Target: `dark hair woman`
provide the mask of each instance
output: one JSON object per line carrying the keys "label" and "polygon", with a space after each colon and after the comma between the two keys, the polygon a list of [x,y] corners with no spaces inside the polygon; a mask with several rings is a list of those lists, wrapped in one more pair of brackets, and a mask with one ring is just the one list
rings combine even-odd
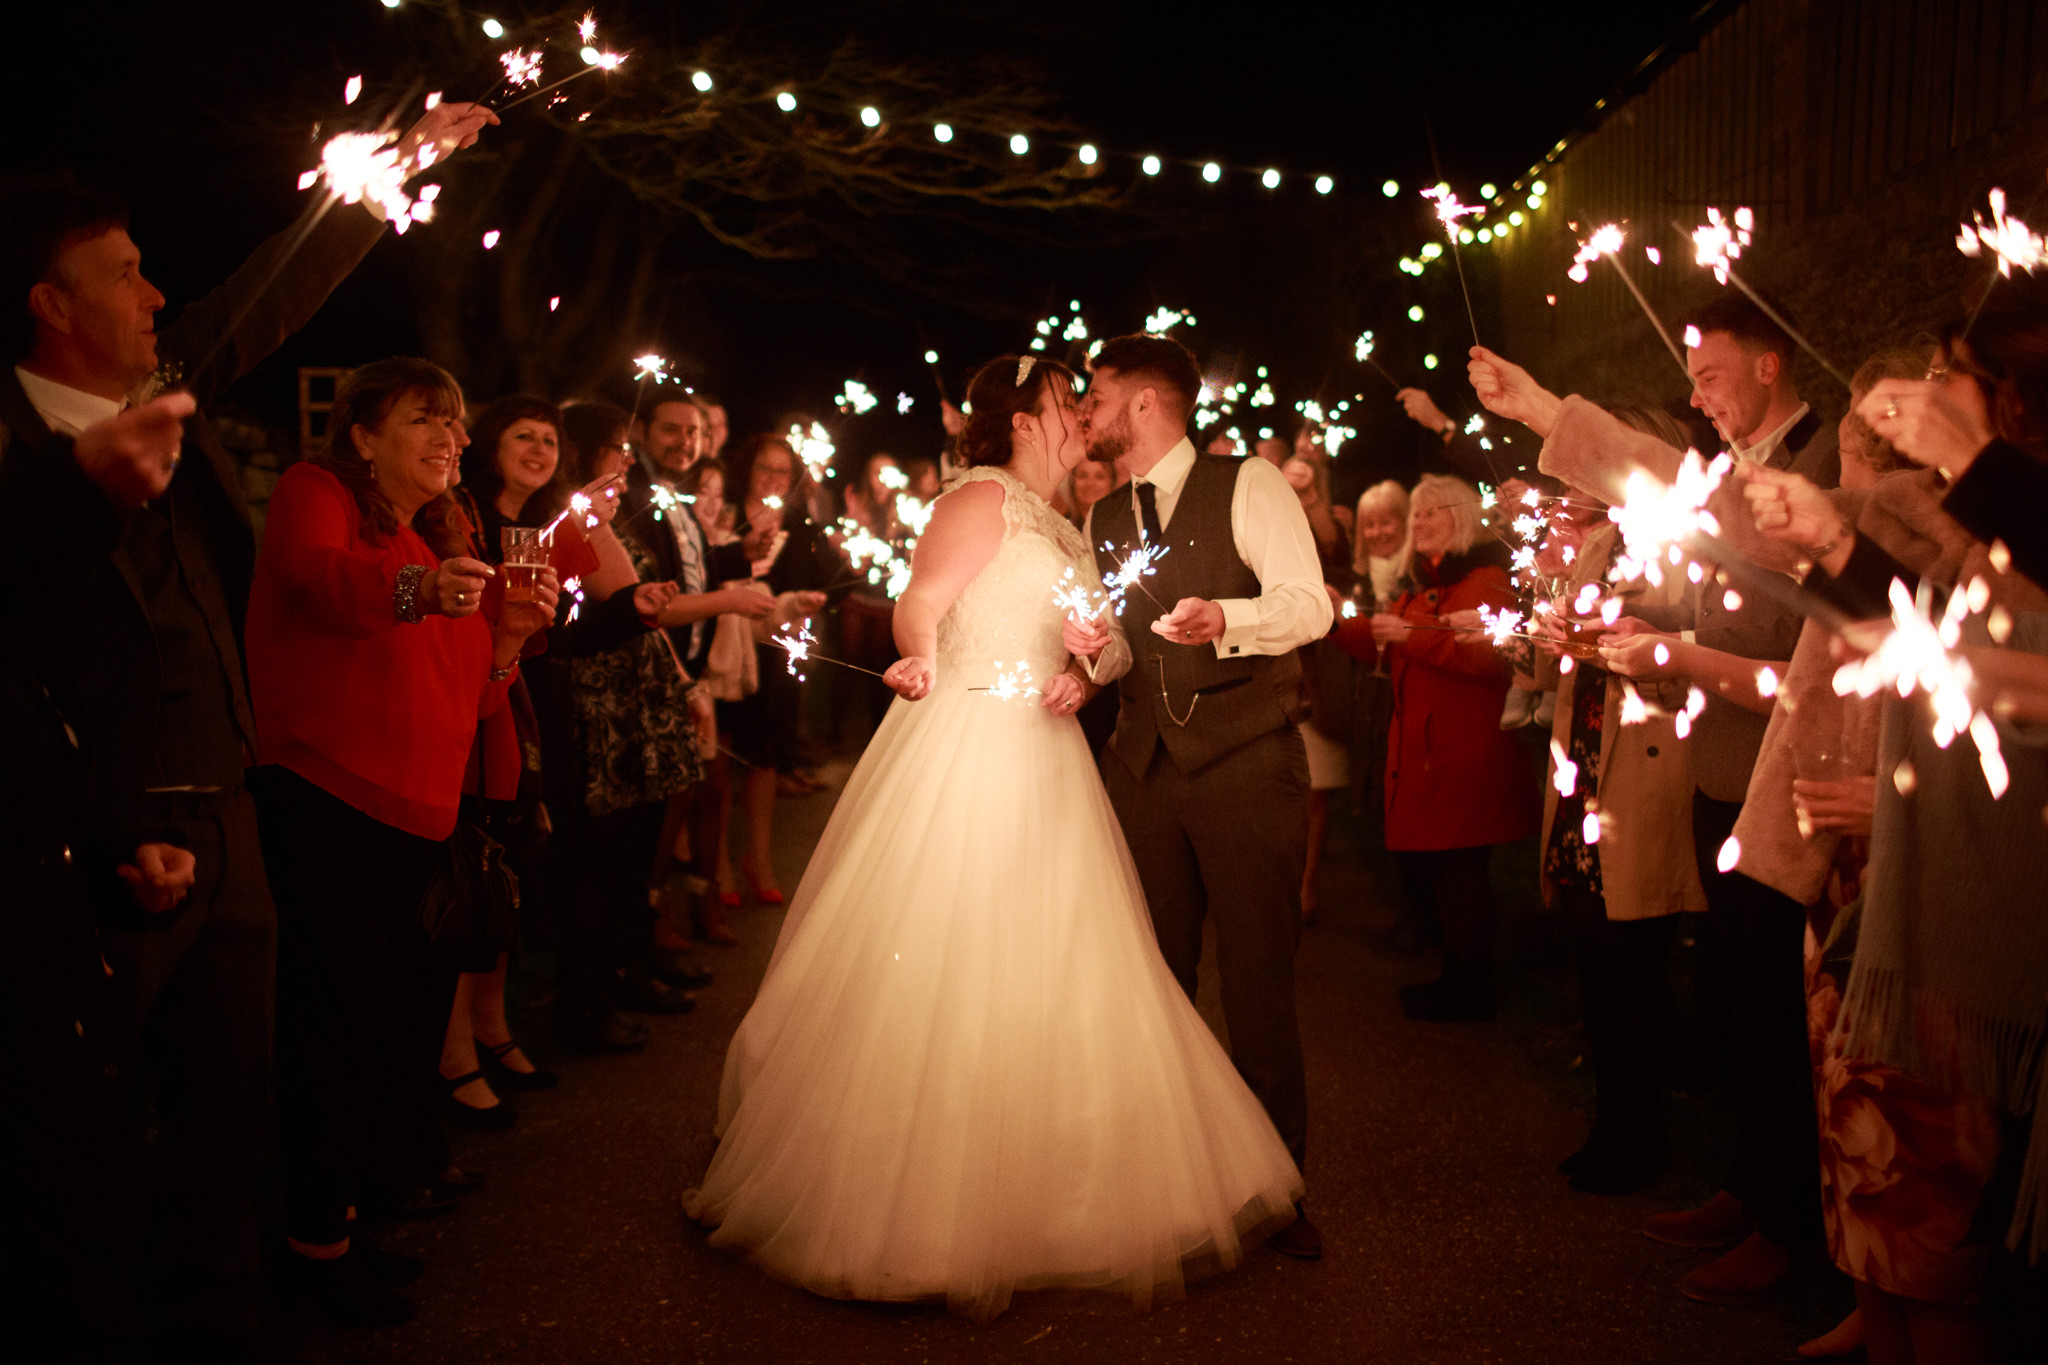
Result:
{"label": "dark hair woman", "polygon": [[422,506],[446,493],[457,457],[462,394],[448,373],[424,360],[397,358],[362,366],[339,381],[327,450],[286,472],[274,493],[252,593],[246,640],[261,764],[251,779],[263,817],[265,858],[278,910],[278,1111],[293,1269],[337,1321],[385,1325],[410,1317],[412,1303],[383,1284],[374,1250],[351,1242],[353,1212],[374,1197],[402,1198],[447,1165],[436,1063],[457,976],[428,941],[418,910],[456,824],[465,768],[480,717],[502,707],[526,639],[551,619],[557,587],[552,571],[543,572],[530,600],[484,600],[494,572],[471,557],[440,559],[409,525]]}
{"label": "dark hair woman", "polygon": [[[776,596],[776,622],[799,621],[852,591],[855,581],[850,564],[807,515],[812,479],[787,438],[764,433],[746,439],[732,457],[726,497],[735,505],[741,535],[774,524],[786,537],[763,581]],[[759,902],[778,905],[785,901],[771,862],[772,824],[779,775],[805,786],[811,785],[797,774],[806,759],[801,730],[802,691],[799,679],[789,673],[785,652],[770,643],[757,644],[760,688],[740,701],[718,703],[720,728],[732,753],[748,768],[744,789],[750,839],[741,867]]]}

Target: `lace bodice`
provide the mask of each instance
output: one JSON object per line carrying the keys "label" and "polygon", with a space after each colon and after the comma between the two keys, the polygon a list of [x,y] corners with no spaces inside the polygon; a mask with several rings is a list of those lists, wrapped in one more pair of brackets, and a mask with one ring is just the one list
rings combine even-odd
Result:
{"label": "lace bodice", "polygon": [[970,469],[956,488],[976,481],[997,481],[1005,492],[1003,542],[997,553],[968,584],[939,623],[936,635],[940,688],[992,686],[999,670],[1014,673],[1020,661],[1030,669],[1031,685],[1041,688],[1065,665],[1061,612],[1052,594],[1069,566],[1091,585],[1098,580],[1079,531],[1014,476],[996,467]]}

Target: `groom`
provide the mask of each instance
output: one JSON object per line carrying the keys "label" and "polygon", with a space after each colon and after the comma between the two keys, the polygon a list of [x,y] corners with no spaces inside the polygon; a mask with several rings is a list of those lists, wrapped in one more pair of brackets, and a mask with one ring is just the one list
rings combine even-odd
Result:
{"label": "groom", "polygon": [[[1306,1153],[1307,1104],[1293,980],[1306,842],[1308,772],[1297,723],[1303,716],[1300,667],[1293,650],[1327,633],[1333,617],[1311,532],[1292,487],[1266,460],[1198,456],[1185,431],[1202,379],[1188,349],[1166,337],[1132,334],[1106,342],[1090,364],[1093,379],[1080,411],[1089,457],[1121,468],[1131,480],[1093,505],[1085,533],[1105,574],[1142,543],[1166,548],[1154,574],[1128,593],[1119,616],[1068,622],[1065,643],[1100,685],[1115,681],[1121,693],[1117,727],[1102,759],[1103,779],[1137,866],[1163,956],[1191,1000],[1196,993],[1205,914],[1215,916],[1224,1011],[1234,1062],[1300,1165]],[[1310,1260],[1321,1255],[1321,1238],[1304,1214],[1272,1240],[1282,1252]]]}

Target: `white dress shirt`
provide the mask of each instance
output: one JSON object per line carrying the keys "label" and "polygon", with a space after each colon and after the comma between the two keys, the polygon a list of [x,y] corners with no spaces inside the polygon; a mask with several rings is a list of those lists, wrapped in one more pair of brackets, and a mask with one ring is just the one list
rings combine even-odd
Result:
{"label": "white dress shirt", "polygon": [[1810,411],[1810,405],[1802,402],[1786,421],[1771,431],[1755,439],[1748,446],[1737,446],[1731,442],[1735,455],[1744,462],[1759,465],[1767,463],[1786,436]]}
{"label": "white dress shirt", "polygon": [[[1218,599],[1224,618],[1224,632],[1213,644],[1218,658],[1284,654],[1327,633],[1334,618],[1315,542],[1296,492],[1276,467],[1261,458],[1240,459],[1231,512],[1233,546],[1240,559],[1258,578],[1262,592],[1255,598]],[[1132,478],[1134,506],[1137,484],[1151,483],[1161,531],[1167,528],[1197,456],[1192,442],[1184,438],[1142,476]],[[1119,619],[1109,616],[1110,642],[1089,668],[1090,678],[1101,685],[1113,681],[1129,669],[1132,654]],[[1083,533],[1091,549],[1096,545],[1091,512]]]}
{"label": "white dress shirt", "polygon": [[15,374],[29,400],[54,433],[76,437],[88,427],[119,415],[124,406],[122,402],[97,396],[32,373],[17,365]]}

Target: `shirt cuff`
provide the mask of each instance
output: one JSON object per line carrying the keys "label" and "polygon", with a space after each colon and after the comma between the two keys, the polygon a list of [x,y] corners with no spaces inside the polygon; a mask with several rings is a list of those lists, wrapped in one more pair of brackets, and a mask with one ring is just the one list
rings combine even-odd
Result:
{"label": "shirt cuff", "polygon": [[1685,629],[1680,631],[1680,638],[1683,643],[1688,644],[1697,644],[1697,631],[1690,629]]}
{"label": "shirt cuff", "polygon": [[1241,657],[1249,651],[1256,638],[1259,622],[1259,614],[1256,601],[1252,599],[1220,599],[1217,604],[1221,609],[1224,617],[1224,631],[1215,643],[1216,656],[1220,659]]}

